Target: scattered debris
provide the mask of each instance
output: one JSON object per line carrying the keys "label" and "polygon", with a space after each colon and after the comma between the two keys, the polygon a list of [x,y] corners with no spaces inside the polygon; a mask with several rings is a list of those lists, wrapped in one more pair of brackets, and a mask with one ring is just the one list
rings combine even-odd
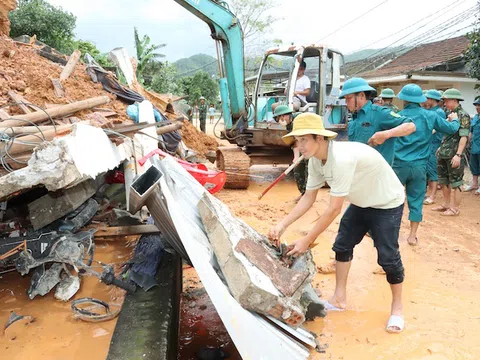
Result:
{"label": "scattered debris", "polygon": [[13,324],[18,321],[22,320],[26,320],[28,325],[30,323],[31,323],[35,321],[35,319],[33,316],[27,315],[19,315],[12,311],[12,312],[9,318],[4,326],[4,334],[6,330],[6,329]]}
{"label": "scattered debris", "polygon": [[[118,316],[120,312],[119,308],[113,311],[111,311],[109,304],[103,301],[97,299],[91,298],[81,298],[72,301],[71,307],[75,318],[88,322],[101,322],[111,320]],[[91,305],[87,307],[82,307],[85,305]]]}

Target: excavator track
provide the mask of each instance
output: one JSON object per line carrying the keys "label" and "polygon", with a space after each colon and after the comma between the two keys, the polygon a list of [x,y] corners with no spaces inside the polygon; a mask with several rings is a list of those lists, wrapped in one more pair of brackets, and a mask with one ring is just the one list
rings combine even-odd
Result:
{"label": "excavator track", "polygon": [[234,189],[247,189],[249,185],[249,171],[251,164],[251,158],[243,152],[239,147],[220,147],[216,153],[216,163],[218,169],[227,173],[225,188]]}

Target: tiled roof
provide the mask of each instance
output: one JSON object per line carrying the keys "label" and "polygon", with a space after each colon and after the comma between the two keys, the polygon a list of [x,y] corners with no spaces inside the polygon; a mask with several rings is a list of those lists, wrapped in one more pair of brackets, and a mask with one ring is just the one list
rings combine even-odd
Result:
{"label": "tiled roof", "polygon": [[415,71],[424,70],[447,62],[461,56],[464,51],[468,46],[469,42],[468,38],[464,36],[453,38],[426,44],[420,45],[400,56],[384,66],[376,70],[371,70],[357,75],[363,77],[378,77],[392,75],[406,74]]}

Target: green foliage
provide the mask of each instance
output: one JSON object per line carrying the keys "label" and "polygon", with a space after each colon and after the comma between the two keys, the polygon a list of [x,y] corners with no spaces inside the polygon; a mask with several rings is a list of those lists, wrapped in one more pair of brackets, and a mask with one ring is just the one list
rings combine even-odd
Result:
{"label": "green foliage", "polygon": [[161,58],[166,56],[157,52],[160,49],[166,46],[166,44],[162,44],[158,45],[150,44],[150,37],[147,35],[145,35],[140,39],[136,26],[134,29],[134,34],[136,54],[138,62],[137,73],[137,78],[142,82],[144,71],[145,69],[150,62],[156,61]]}
{"label": "green foliage", "polygon": [[211,75],[218,75],[218,66],[216,58],[209,55],[203,54],[197,54],[188,58],[184,58],[176,61],[172,64],[176,67],[179,78],[180,77],[187,76],[193,76],[196,72],[201,70],[210,74]]}
{"label": "green foliage", "polygon": [[179,91],[181,95],[189,95],[188,102],[192,104],[199,103],[200,96],[205,97],[207,103],[217,103],[218,99],[219,91],[219,86],[216,80],[213,79],[211,75],[203,71],[199,71],[194,76],[184,77],[178,80]]}
{"label": "green foliage", "polygon": [[262,53],[266,48],[271,47],[272,40],[267,38],[269,33],[272,29],[272,24],[280,19],[269,14],[270,11],[278,6],[277,2],[273,0],[230,0],[230,7],[232,11],[240,21],[243,30],[245,43],[245,50],[247,54]]}
{"label": "green foliage", "polygon": [[[178,85],[176,81],[176,67],[166,62],[162,63],[158,62],[151,63],[156,65],[151,67],[157,70],[151,73],[154,75],[151,77],[150,84],[146,86],[158,93],[169,93],[176,94],[178,91]],[[145,80],[145,85],[147,82]]]}
{"label": "green foliage", "polygon": [[[469,37],[470,42],[469,46],[464,53],[465,58],[469,66],[469,75],[473,78],[480,80],[480,16],[477,20],[476,28],[471,32],[467,34],[468,39]],[[478,88],[478,85],[475,87]],[[480,1],[479,6],[480,8]]]}
{"label": "green foliage", "polygon": [[36,36],[38,40],[43,42],[63,53],[70,53],[72,50],[72,46],[74,39],[74,31],[76,24],[76,17],[72,14],[63,10],[61,7],[56,7],[43,0],[18,0],[18,5],[16,10],[10,12],[9,16],[11,23],[11,27],[10,36],[14,38],[23,35]]}
{"label": "green foliage", "polygon": [[90,54],[100,66],[105,67],[111,67],[116,66],[108,59],[108,55],[105,53],[101,53],[100,51],[93,42],[80,40],[74,42],[74,49],[79,49],[82,54],[82,60],[86,52]]}

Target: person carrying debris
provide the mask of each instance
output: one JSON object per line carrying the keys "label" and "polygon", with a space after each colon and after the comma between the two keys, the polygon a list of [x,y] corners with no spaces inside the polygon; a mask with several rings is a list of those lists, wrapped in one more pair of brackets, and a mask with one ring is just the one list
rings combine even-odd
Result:
{"label": "person carrying debris", "polygon": [[[438,183],[437,164],[437,158],[436,153],[442,141],[444,135],[442,132],[434,130],[431,142],[430,155],[427,164],[427,178],[430,194],[425,198],[424,203],[426,205],[430,205],[435,203]],[[441,98],[441,93],[434,89],[426,91],[426,108],[440,116],[441,118],[446,119],[446,115],[443,109],[439,105]]]}
{"label": "person carrying debris", "polygon": [[[451,113],[446,121],[444,117],[436,113],[423,108],[419,105],[427,101],[427,99],[423,94],[421,88],[415,84],[407,84],[402,89],[398,95],[399,99],[404,101],[404,108],[399,114],[410,118],[414,121],[416,128],[415,132],[407,136],[397,138],[395,146],[395,156],[393,168],[399,179],[406,189],[407,201],[409,209],[409,218],[411,226],[409,235],[407,239],[409,245],[414,246],[418,244],[417,231],[420,223],[423,217],[423,202],[426,191],[427,173],[427,165],[430,154],[431,145],[433,134],[433,130],[450,135],[456,133],[460,126],[456,113]],[[381,139],[383,133],[381,132],[374,135],[374,138]]]}
{"label": "person carrying debris", "polygon": [[393,90],[389,88],[384,88],[386,89],[383,89],[379,97],[383,100],[383,106],[387,107],[398,114],[399,110],[398,107],[393,104],[393,98],[395,98],[395,94]]}
{"label": "person carrying debris", "polygon": [[207,106],[205,102],[205,98],[202,96],[200,98],[199,97],[200,103],[198,107],[199,112],[200,130],[205,133],[206,131],[206,122]]}
{"label": "person carrying debris", "polygon": [[[395,333],[402,332],[404,325],[402,299],[402,285],[404,278],[404,270],[399,250],[398,239],[405,197],[403,187],[392,169],[379,152],[367,145],[355,142],[338,142],[332,141],[338,134],[324,129],[322,118],[318,114],[304,113],[296,117],[292,131],[284,136],[284,141],[289,144],[296,140],[300,151],[309,159],[309,173],[305,195],[300,200],[291,213],[276,225],[270,229],[268,236],[277,245],[282,235],[289,226],[305,214],[315,203],[318,191],[327,183],[330,187],[330,201],[327,208],[307,235],[293,242],[291,249],[287,255],[298,256],[306,252],[319,235],[323,233],[341,212],[345,200],[351,203],[343,215],[333,249],[336,261],[336,286],[334,295],[326,303],[326,309],[332,311],[343,311],[346,307],[346,285],[354,248],[363,238],[368,231],[372,232],[378,255],[378,262],[384,269],[387,280],[391,286],[392,297],[391,314],[386,330]],[[388,131],[389,136],[401,136],[410,133],[412,124],[405,127],[399,127]],[[351,94],[347,99],[347,106],[353,102],[356,95]],[[346,95],[342,91],[341,98]]]}
{"label": "person carrying debris", "polygon": [[[449,113],[455,112],[458,116],[460,124],[458,131],[453,134],[444,137],[437,154],[438,159],[437,168],[439,183],[442,187],[444,203],[431,210],[439,212],[444,216],[457,216],[460,212],[459,207],[461,203],[461,186],[463,185],[464,167],[465,165],[463,157],[470,131],[471,120],[469,114],[460,106],[460,101],[463,101],[463,97],[459,90],[452,88],[445,91],[442,97],[444,99],[445,105]],[[453,204],[451,204],[451,192],[453,192]]]}
{"label": "person carrying debris", "polygon": [[[293,112],[288,105],[279,105],[275,107],[273,116],[275,121],[286,127],[287,132],[291,132],[293,127],[294,118],[301,113],[293,113]],[[298,201],[302,195],[303,196],[306,190],[306,181],[308,177],[308,159],[303,159],[294,169],[294,178],[296,182],[298,190],[302,194],[295,200]],[[292,150],[294,154],[293,163],[300,157],[300,153],[295,143],[292,146]]]}
{"label": "person carrying debris", "polygon": [[[347,108],[352,114],[353,120],[348,123],[348,140],[367,144],[370,138],[378,131],[387,130],[401,126],[407,135],[416,130],[411,120],[403,116],[399,115],[388,107],[373,106],[370,98],[375,89],[369,85],[365,79],[361,78],[351,78],[344,83],[342,91],[342,95],[347,101]],[[395,138],[392,137],[380,145],[376,146],[377,151],[379,151],[388,163],[392,166],[394,158],[394,150]]]}
{"label": "person carrying debris", "polygon": [[479,181],[480,171],[480,97],[478,97],[473,104],[476,108],[477,113],[472,120],[471,125],[471,130],[470,134],[469,139],[471,145],[470,166],[471,171],[473,176],[472,184],[467,186],[464,191],[470,191],[475,190],[475,195],[480,195]]}

